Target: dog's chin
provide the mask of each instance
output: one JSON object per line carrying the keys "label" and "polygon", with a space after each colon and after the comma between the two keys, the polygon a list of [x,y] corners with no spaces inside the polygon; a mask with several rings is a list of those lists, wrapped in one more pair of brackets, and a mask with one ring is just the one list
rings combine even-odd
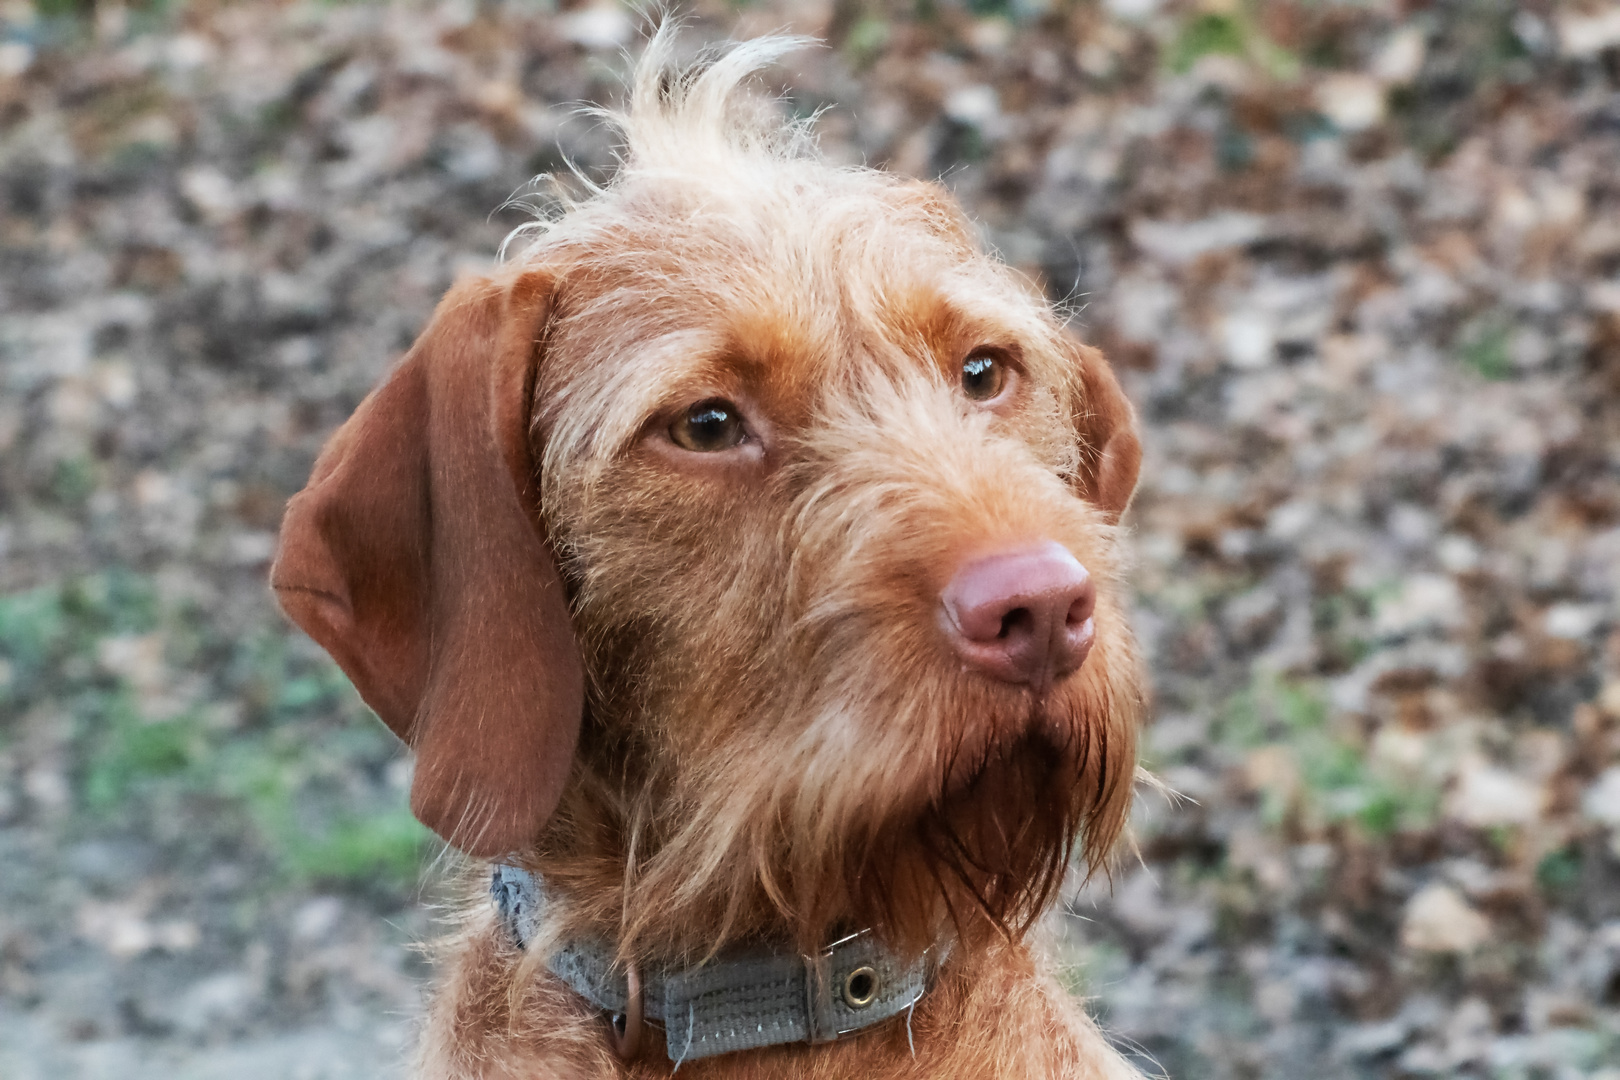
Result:
{"label": "dog's chin", "polygon": [[916,952],[947,934],[972,939],[988,932],[1015,939],[1025,933],[1058,891],[1093,800],[1084,785],[1090,748],[1082,730],[1054,722],[1036,709],[1021,730],[991,742],[972,762],[950,761],[921,811],[885,827],[857,876],[855,902],[859,916],[899,949]]}

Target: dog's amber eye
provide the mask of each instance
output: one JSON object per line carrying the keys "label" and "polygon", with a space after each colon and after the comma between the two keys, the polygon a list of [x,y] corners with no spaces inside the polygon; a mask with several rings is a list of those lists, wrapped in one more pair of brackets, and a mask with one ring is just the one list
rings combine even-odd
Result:
{"label": "dog's amber eye", "polygon": [[745,432],[739,412],[730,402],[714,399],[695,404],[671,425],[669,432],[671,440],[684,449],[696,452],[715,452],[732,448],[743,441]]}
{"label": "dog's amber eye", "polygon": [[964,392],[969,399],[976,401],[988,401],[997,397],[1004,389],[1007,379],[1006,364],[994,354],[982,351],[971,354],[963,363],[961,371],[961,384]]}

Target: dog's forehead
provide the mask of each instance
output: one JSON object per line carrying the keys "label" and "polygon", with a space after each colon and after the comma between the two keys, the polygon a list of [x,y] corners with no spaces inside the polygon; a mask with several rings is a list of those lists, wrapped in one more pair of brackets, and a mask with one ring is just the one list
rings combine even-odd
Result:
{"label": "dog's forehead", "polygon": [[811,408],[828,386],[917,365],[952,365],[978,344],[1016,348],[1033,368],[1060,366],[1056,324],[1046,303],[959,230],[941,227],[938,213],[890,186],[867,192],[819,192],[801,186],[787,195],[680,202],[653,199],[570,251],[548,360],[550,399],[539,402],[542,426],[549,427],[566,412],[592,416],[590,442],[598,451],[624,445],[659,411],[710,396],[750,395],[785,423]]}

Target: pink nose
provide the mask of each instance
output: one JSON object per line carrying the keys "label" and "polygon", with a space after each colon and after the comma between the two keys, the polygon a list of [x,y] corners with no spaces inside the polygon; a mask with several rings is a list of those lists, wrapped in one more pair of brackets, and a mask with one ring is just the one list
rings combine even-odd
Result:
{"label": "pink nose", "polygon": [[998,553],[977,559],[960,568],[942,593],[945,627],[959,655],[973,668],[1003,681],[1031,686],[1040,693],[1081,666],[1094,643],[1095,588],[1086,569],[1060,544],[1051,541],[1035,547]]}

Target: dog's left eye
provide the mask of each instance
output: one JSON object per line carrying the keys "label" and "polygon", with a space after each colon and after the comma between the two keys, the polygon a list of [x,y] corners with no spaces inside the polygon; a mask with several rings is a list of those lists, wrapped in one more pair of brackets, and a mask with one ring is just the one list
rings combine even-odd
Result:
{"label": "dog's left eye", "polygon": [[969,355],[963,362],[961,370],[961,385],[964,393],[971,400],[982,402],[993,400],[1001,394],[1007,383],[1007,363],[993,352],[981,349]]}
{"label": "dog's left eye", "polygon": [[670,439],[683,449],[695,452],[715,452],[729,449],[741,443],[746,435],[739,410],[729,401],[716,399],[700,402],[692,406],[669,427]]}

